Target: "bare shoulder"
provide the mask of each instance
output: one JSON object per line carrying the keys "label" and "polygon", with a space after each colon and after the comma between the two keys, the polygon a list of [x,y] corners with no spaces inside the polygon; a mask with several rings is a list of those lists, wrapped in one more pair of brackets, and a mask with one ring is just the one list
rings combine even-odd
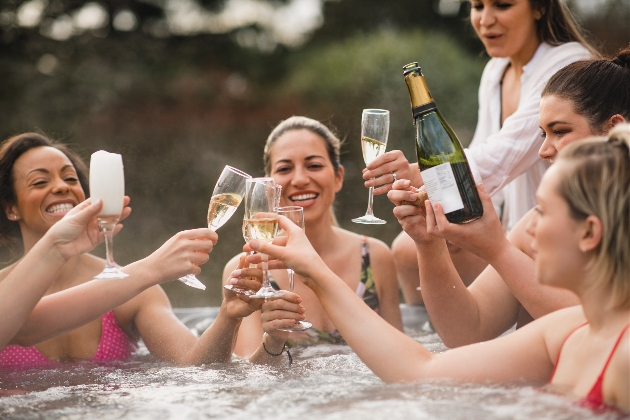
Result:
{"label": "bare shoulder", "polygon": [[121,327],[126,330],[131,332],[133,330],[132,326],[136,317],[140,311],[147,310],[160,309],[173,310],[169,299],[165,292],[160,285],[156,285],[149,288],[115,309],[114,310],[116,318]]}
{"label": "bare shoulder", "polygon": [[527,232],[528,225],[535,216],[536,214],[536,209],[530,209],[517,223],[507,235],[507,239],[516,247],[531,258],[533,256],[533,252],[531,245],[533,237]]}
{"label": "bare shoulder", "polygon": [[569,307],[558,310],[541,317],[523,328],[533,324],[540,328],[545,339],[551,360],[555,361],[560,350],[564,342],[570,333],[587,321],[581,305]]}

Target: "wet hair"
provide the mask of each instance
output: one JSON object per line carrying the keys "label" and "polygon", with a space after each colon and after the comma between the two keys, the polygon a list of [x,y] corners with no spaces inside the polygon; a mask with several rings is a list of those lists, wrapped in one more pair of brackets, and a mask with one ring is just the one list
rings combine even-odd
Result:
{"label": "wet hair", "polygon": [[[88,168],[80,157],[66,146],[56,142],[41,134],[35,133],[24,133],[5,140],[0,146],[0,203],[3,208],[16,203],[17,197],[15,189],[15,181],[13,171],[14,165],[18,158],[29,150],[40,147],[52,147],[66,155],[76,170],[79,181],[86,195],[89,196]],[[16,247],[21,241],[21,233],[18,224],[9,220],[3,210],[0,219],[0,248],[7,247],[11,258],[16,255]]]}
{"label": "wet hair", "polygon": [[558,160],[570,163],[568,171],[558,185],[557,190],[561,197],[568,203],[571,217],[576,220],[584,220],[590,215],[596,216],[601,222],[603,227],[602,238],[589,269],[600,277],[593,286],[603,283],[613,291],[613,299],[612,303],[614,308],[630,308],[630,240],[630,164],[630,124],[619,124],[610,131],[608,138],[590,138],[574,142],[563,148],[558,155]]}
{"label": "wet hair", "polygon": [[619,52],[616,57],[600,59],[578,61],[564,67],[551,77],[543,91],[541,96],[554,95],[566,99],[573,103],[575,112],[587,118],[591,130],[596,133],[604,133],[604,125],[612,116],[619,114],[630,122],[630,45]]}
{"label": "wet hair", "polygon": [[539,11],[541,15],[540,19],[536,21],[537,34],[539,40],[555,46],[570,42],[578,42],[586,47],[596,56],[598,55],[596,49],[586,40],[571,13],[563,3],[559,0],[529,0],[533,9]]}
{"label": "wet hair", "polygon": [[[265,145],[263,157],[264,168],[266,176],[271,176],[272,169],[271,156],[271,150],[276,140],[289,131],[300,130],[306,130],[318,136],[325,142],[328,155],[336,175],[340,175],[340,170],[342,166],[340,160],[340,154],[341,142],[335,134],[324,124],[316,120],[302,116],[293,116],[277,124],[268,137]],[[335,226],[339,225],[332,210],[332,219]]]}

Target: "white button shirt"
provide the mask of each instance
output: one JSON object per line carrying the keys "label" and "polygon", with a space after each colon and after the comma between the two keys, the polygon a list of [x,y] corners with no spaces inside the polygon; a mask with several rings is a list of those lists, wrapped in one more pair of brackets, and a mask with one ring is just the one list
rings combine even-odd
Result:
{"label": "white button shirt", "polygon": [[526,212],[536,205],[535,192],[549,163],[539,158],[538,153],[543,141],[539,124],[539,107],[542,91],[553,74],[572,62],[591,58],[590,51],[578,43],[573,42],[554,47],[546,43],[541,44],[528,64],[523,67],[519,104],[517,110],[505,120],[501,128],[501,80],[509,63],[509,58],[492,58],[485,67],[479,87],[479,107],[478,122],[472,142],[466,152],[473,173],[480,177],[486,190],[492,195],[496,207],[502,199],[504,203],[502,218],[505,229],[510,230]]}

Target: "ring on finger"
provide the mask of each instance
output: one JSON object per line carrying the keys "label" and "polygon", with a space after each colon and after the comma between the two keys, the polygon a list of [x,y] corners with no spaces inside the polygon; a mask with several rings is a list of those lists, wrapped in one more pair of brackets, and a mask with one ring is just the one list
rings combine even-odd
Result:
{"label": "ring on finger", "polygon": [[395,172],[392,172],[391,174],[393,178],[392,184],[393,183],[397,181],[397,177]]}

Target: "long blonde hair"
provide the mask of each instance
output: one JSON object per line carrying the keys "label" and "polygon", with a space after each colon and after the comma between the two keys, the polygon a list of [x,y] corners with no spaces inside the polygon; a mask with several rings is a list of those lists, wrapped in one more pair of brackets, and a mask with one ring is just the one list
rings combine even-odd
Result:
{"label": "long blonde hair", "polygon": [[598,284],[603,283],[613,291],[613,307],[618,308],[630,308],[630,124],[620,124],[610,131],[608,138],[591,138],[578,141],[564,147],[558,155],[558,159],[571,163],[569,173],[560,181],[558,192],[569,205],[571,217],[577,220],[583,220],[591,214],[599,218],[603,226],[602,239],[597,250],[597,255],[589,268],[599,276]]}

